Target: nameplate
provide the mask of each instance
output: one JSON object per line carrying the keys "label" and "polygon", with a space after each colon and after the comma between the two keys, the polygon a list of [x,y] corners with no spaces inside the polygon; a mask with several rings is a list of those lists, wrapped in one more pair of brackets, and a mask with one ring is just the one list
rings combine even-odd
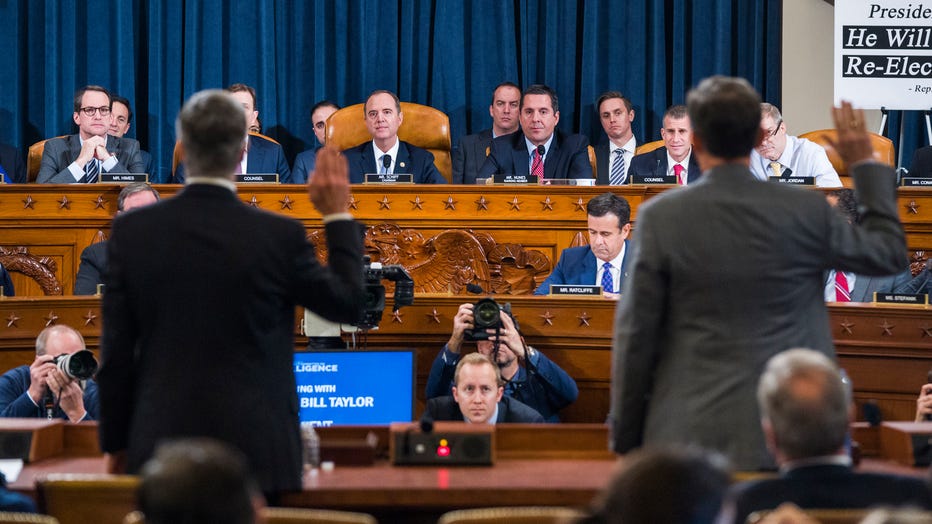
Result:
{"label": "nameplate", "polygon": [[932,178],[905,177],[901,179],[901,186],[906,187],[932,187]]}
{"label": "nameplate", "polygon": [[893,293],[881,293],[875,292],[873,301],[877,303],[892,304],[921,305],[928,305],[928,294],[915,294]]}
{"label": "nameplate", "polygon": [[538,184],[538,178],[530,175],[516,174],[494,174],[492,178],[494,184]]}
{"label": "nameplate", "polygon": [[631,178],[632,180],[632,184],[648,184],[646,185],[658,184],[677,185],[676,175],[652,175],[632,174]]}
{"label": "nameplate", "polygon": [[413,174],[393,173],[389,174],[365,174],[364,181],[365,184],[413,184]]}
{"label": "nameplate", "polygon": [[602,292],[602,287],[597,285],[550,285],[550,295],[578,295],[601,296]]}
{"label": "nameplate", "polygon": [[595,185],[595,179],[589,178],[575,179],[577,178],[571,178],[567,179],[541,179],[541,185],[570,186],[591,186]]}
{"label": "nameplate", "polygon": [[244,174],[238,174],[234,175],[234,182],[238,184],[277,184],[279,181],[279,175],[276,173],[246,173]]}
{"label": "nameplate", "polygon": [[98,183],[125,183],[148,182],[148,173],[100,173],[98,179]]}
{"label": "nameplate", "polygon": [[772,176],[768,178],[772,182],[784,184],[815,186],[815,177],[809,176],[803,176],[781,177]]}

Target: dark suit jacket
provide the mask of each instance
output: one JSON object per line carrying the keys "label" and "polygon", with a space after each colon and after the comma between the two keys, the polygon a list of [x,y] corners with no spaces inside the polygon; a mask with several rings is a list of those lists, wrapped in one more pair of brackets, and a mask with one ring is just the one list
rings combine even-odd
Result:
{"label": "dark suit jacket", "polygon": [[[49,139],[45,144],[40,168],[37,177],[37,183],[55,183],[59,184],[76,183],[75,178],[67,168],[78,156],[81,150],[80,136],[76,134],[60,138]],[[136,140],[128,138],[117,138],[107,134],[107,150],[118,159],[118,163],[108,172],[117,173],[143,173],[145,168],[139,153],[139,144]]]}
{"label": "dark suit jacket", "polygon": [[478,173],[487,156],[486,150],[490,147],[492,139],[492,129],[486,129],[477,134],[463,136],[460,141],[452,156],[452,184],[474,184]]}
{"label": "dark suit jacket", "polygon": [[[549,295],[551,285],[563,284],[580,285],[594,285],[598,269],[597,264],[598,260],[588,245],[564,249],[556,266],[548,277],[535,291],[534,295]],[[622,291],[627,272],[628,261],[633,258],[632,253],[633,249],[629,241],[625,239],[625,254],[621,266],[621,275],[618,292]]]}
{"label": "dark suit jacket", "polygon": [[291,171],[292,175],[292,183],[299,184],[306,183],[310,172],[315,169],[316,163],[316,156],[317,148],[313,148],[302,152],[297,155]]}
{"label": "dark suit jacket", "polygon": [[[875,292],[880,293],[908,293],[908,284],[912,280],[912,276],[908,269],[899,273],[892,275],[875,276],[863,275],[856,275],[854,287],[850,293],[850,300],[853,302],[869,302],[873,301],[873,296]],[[833,273],[826,271],[826,286],[830,277],[834,280]]]}
{"label": "dark suit jacket", "polygon": [[829,317],[824,300],[824,271],[833,268],[875,275],[895,273],[907,265],[905,236],[898,218],[894,170],[878,164],[863,164],[853,170],[860,205],[868,210],[859,226],[853,227],[827,203],[821,193],[757,180],[747,167],[731,163],[705,172],[696,183],[653,197],[638,209],[634,255],[615,319],[611,408],[615,451],[622,453],[646,444],[651,446],[693,444],[723,452],[737,470],[755,470],[773,464],[765,445],[754,391],[768,358],[790,347],[809,347],[834,357]]}
{"label": "dark suit jacket", "polygon": [[909,170],[909,177],[915,177],[932,178],[932,146],[925,146],[915,150]]}
{"label": "dark suit jacket", "polygon": [[[667,152],[665,147],[661,147],[653,151],[635,156],[632,160],[628,173],[628,180],[632,180],[632,175],[636,174],[640,176],[652,175],[657,176],[666,175],[668,169]],[[690,154],[689,163],[687,169],[687,185],[692,183],[699,179],[701,172],[695,154]]]}
{"label": "dark suit jacket", "polygon": [[[498,404],[498,415],[495,423],[543,423],[544,419],[537,411],[512,397],[504,396]],[[455,400],[451,395],[432,398],[427,400],[425,413],[421,420],[429,418],[435,421],[464,421],[464,416]]]}
{"label": "dark suit jacket", "polygon": [[20,153],[15,147],[4,144],[0,144],[0,167],[6,172],[8,180],[12,183],[26,183],[26,175],[25,164]]}
{"label": "dark suit jacket", "polygon": [[80,263],[75,282],[73,295],[94,295],[97,291],[97,285],[103,283],[103,275],[106,271],[107,267],[107,242],[100,242],[90,245],[83,250],[80,257]]}
{"label": "dark suit jacket", "polygon": [[115,217],[108,245],[109,268],[104,278],[107,289],[101,305],[107,320],[101,333],[101,367],[97,375],[101,399],[100,439],[103,451],[127,450],[128,472],[137,473],[161,439],[180,436],[209,436],[229,442],[244,452],[263,492],[300,489],[302,464],[296,386],[293,368],[295,305],[300,304],[334,322],[356,322],[364,309],[361,227],[354,221],[337,221],[325,224],[329,264],[321,266],[300,222],[248,206],[227,188],[195,183],[170,199]]}
{"label": "dark suit jacket", "polygon": [[[594,147],[597,166],[597,185],[609,185],[609,170],[611,162],[610,155],[610,144],[607,139]],[[631,174],[631,166],[629,165],[626,172],[627,176],[624,183],[631,184],[630,172]]]}
{"label": "dark suit jacket", "polygon": [[[248,135],[249,145],[247,159],[247,173],[279,173],[279,183],[284,184],[292,183],[290,170],[281,146],[273,141],[254,135]],[[184,183],[186,177],[184,164],[180,163],[177,168],[173,178],[173,183]]]}
{"label": "dark suit jacket", "polygon": [[[557,130],[544,159],[544,177],[549,179],[592,178],[592,169],[588,157],[588,140],[585,136],[577,134],[567,135]],[[530,160],[524,134],[520,131],[493,139],[491,145],[490,153],[480,169],[479,177],[487,178],[497,174],[507,174],[530,175]]]}
{"label": "dark suit jacket", "polygon": [[932,497],[923,479],[876,473],[855,473],[848,467],[837,465],[813,465],[793,469],[778,478],[774,478],[743,482],[732,486],[727,498],[726,508],[734,507],[734,524],[743,524],[749,514],[755,511],[774,509],[784,502],[791,502],[802,508],[865,508],[875,505],[910,505],[925,509],[932,509]]}
{"label": "dark suit jacket", "polygon": [[[434,157],[432,153],[400,140],[394,170],[395,174],[413,174],[414,183],[421,184],[446,184],[446,180],[434,164]],[[378,172],[372,141],[368,141],[344,151],[343,153],[349,164],[350,183],[364,183],[364,175]]]}
{"label": "dark suit jacket", "polygon": [[149,182],[154,184],[157,183],[163,183],[163,181],[159,179],[159,173],[153,172],[152,158],[150,153],[144,150],[139,151],[141,161],[143,165],[143,172],[149,174]]}

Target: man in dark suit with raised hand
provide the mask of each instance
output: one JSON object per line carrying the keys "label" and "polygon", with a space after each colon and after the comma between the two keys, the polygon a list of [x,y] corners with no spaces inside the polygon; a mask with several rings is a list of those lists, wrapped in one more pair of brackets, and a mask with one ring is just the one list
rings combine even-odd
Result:
{"label": "man in dark suit with raised hand", "polygon": [[517,131],[519,124],[519,109],[521,97],[521,91],[515,83],[505,82],[498,85],[494,91],[492,101],[489,107],[489,113],[493,120],[493,126],[478,133],[462,137],[452,156],[452,183],[457,184],[474,184],[479,170],[486,158],[493,138],[506,135]]}
{"label": "man in dark suit with raised hand", "polygon": [[489,155],[480,169],[479,178],[489,178],[496,174],[529,175],[538,179],[592,179],[592,169],[588,159],[588,140],[585,136],[577,134],[566,135],[556,129],[560,114],[558,99],[554,90],[545,85],[536,84],[527,88],[522,95],[520,109],[521,130],[492,140]]}
{"label": "man in dark suit with raised hand", "polygon": [[851,167],[863,213],[861,224],[853,227],[828,205],[822,193],[757,180],[748,167],[751,150],[761,141],[759,96],[744,79],[712,76],[688,94],[688,108],[693,127],[693,149],[704,175],[692,185],[654,197],[638,209],[634,256],[615,320],[611,419],[613,450],[622,454],[642,446],[694,444],[724,453],[739,471],[772,466],[759,423],[759,411],[753,398],[756,383],[768,358],[790,347],[810,347],[831,356],[834,352],[822,285],[825,271],[834,268],[873,275],[894,273],[906,265],[905,237],[897,212],[894,170],[872,160],[872,151],[862,112],[852,110],[847,102],[834,114],[840,136],[836,148]]}
{"label": "man in dark suit with raised hand", "polygon": [[701,174],[700,167],[695,156],[692,152],[692,126],[685,106],[678,105],[668,108],[664,115],[661,135],[665,146],[634,157],[629,172],[629,179],[633,176],[641,177],[650,176],[675,176],[678,185],[686,185],[697,180]]}
{"label": "man in dark suit with raised hand", "polygon": [[[346,162],[337,151],[325,147],[318,153],[316,174],[308,184],[311,201],[324,218],[329,264],[321,266],[300,222],[247,206],[237,196],[232,177],[241,158],[248,128],[241,108],[229,93],[213,90],[196,94],[182,107],[177,124],[183,158],[189,174],[186,187],[177,196],[117,217],[113,224],[102,310],[106,318],[101,337],[101,368],[98,374],[101,399],[100,440],[110,471],[136,473],[162,440],[179,436],[207,436],[229,442],[245,453],[263,491],[270,495],[301,488],[301,452],[296,386],[293,368],[295,306],[300,304],[330,321],[352,323],[360,320],[364,307],[361,227],[347,212],[349,189]],[[172,263],[172,271],[165,271],[166,260]]]}

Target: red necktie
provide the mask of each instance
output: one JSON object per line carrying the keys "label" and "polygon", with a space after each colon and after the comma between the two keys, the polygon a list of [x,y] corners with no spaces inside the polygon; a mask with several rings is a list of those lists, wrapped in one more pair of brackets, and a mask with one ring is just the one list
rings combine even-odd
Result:
{"label": "red necktie", "polygon": [[681,185],[685,185],[685,181],[683,177],[683,173],[686,169],[680,164],[675,164],[673,167],[674,173],[677,179],[677,184]]}
{"label": "red necktie", "polygon": [[842,271],[835,271],[835,288],[836,302],[850,302],[850,296],[847,279]]}
{"label": "red necktie", "polygon": [[536,177],[537,177],[539,182],[544,178],[544,167],[542,157],[536,148],[533,153],[533,157],[531,170],[531,174]]}

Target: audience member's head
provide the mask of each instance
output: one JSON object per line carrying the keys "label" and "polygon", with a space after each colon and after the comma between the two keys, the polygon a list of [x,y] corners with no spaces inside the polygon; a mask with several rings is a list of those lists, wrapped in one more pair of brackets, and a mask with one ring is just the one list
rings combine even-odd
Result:
{"label": "audience member's head", "polygon": [[769,360],[759,382],[757,395],[764,431],[768,446],[779,464],[801,459],[834,455],[843,453],[851,413],[850,409],[851,393],[843,381],[837,366],[824,354],[810,349],[791,349],[776,355]]}
{"label": "audience member's head", "polygon": [[851,224],[856,224],[859,222],[858,203],[853,190],[848,188],[843,188],[830,191],[826,194],[826,198],[830,205],[841,213],[847,220]]}
{"label": "audience member's head", "polygon": [[692,128],[686,106],[680,105],[674,105],[667,109],[662,120],[663,126],[661,130],[661,136],[668,153],[675,161],[679,162],[685,159],[692,146]]}
{"label": "audience member's head", "polygon": [[85,140],[93,136],[106,136],[110,128],[112,104],[109,92],[102,86],[90,85],[80,89],[75,93],[74,104],[73,121],[78,127],[80,137]]}
{"label": "audience member's head", "polygon": [[35,342],[36,356],[50,355],[54,357],[65,354],[70,354],[85,349],[85,342],[82,335],[70,326],[60,324],[48,327],[42,330],[37,337]]}
{"label": "audience member's head", "polygon": [[631,231],[630,216],[630,206],[626,199],[611,192],[607,192],[590,199],[587,205],[587,222],[590,247],[594,255],[601,261],[609,262],[619,255],[623,246]]}
{"label": "audience member's head", "polygon": [[489,423],[496,414],[496,408],[503,395],[502,381],[499,367],[492,362],[488,357],[479,353],[471,353],[462,357],[456,367],[454,375],[453,396],[465,418],[472,423]]}
{"label": "audience member's head", "polygon": [[610,481],[608,485],[594,501],[591,516],[582,522],[594,524],[625,524],[640,523],[663,524],[711,524],[715,522],[730,481],[730,476],[724,459],[712,453],[690,448],[665,450],[657,449],[645,449],[627,454],[621,464],[621,468]]}
{"label": "audience member's head", "polygon": [[631,101],[621,93],[617,91],[609,91],[602,94],[598,100],[596,106],[603,129],[610,140],[617,145],[621,146],[628,142],[633,136],[631,125],[635,117],[635,113]]}
{"label": "audience member's head", "polygon": [[521,92],[519,87],[515,84],[511,82],[504,82],[495,87],[489,110],[490,115],[493,119],[493,130],[494,136],[499,136],[516,132],[520,124],[519,117],[519,109],[521,101]]}
{"label": "audience member's head", "polygon": [[368,131],[377,145],[385,152],[396,143],[398,130],[402,124],[403,118],[399,98],[393,92],[386,90],[375,90],[369,97],[364,106],[365,121]]}
{"label": "audience member's head", "polygon": [[137,182],[126,185],[119,193],[117,203],[118,211],[121,212],[129,211],[133,209],[143,207],[157,202],[160,198],[158,191],[146,182]]}
{"label": "audience member's head", "polygon": [[247,128],[251,131],[259,132],[261,129],[261,124],[258,119],[259,113],[257,106],[257,99],[255,89],[248,85],[240,83],[234,83],[226,89],[241,106],[247,117]]}
{"label": "audience member's head", "polygon": [[239,451],[219,441],[206,438],[194,438],[166,442],[158,447],[153,457],[143,467],[137,495],[139,508],[145,516],[146,524],[251,524],[256,522],[256,511],[263,503],[257,487],[249,474],[245,459]]}
{"label": "audience member's head", "polygon": [[760,133],[760,97],[748,82],[742,78],[714,76],[704,80],[695,88],[690,91],[687,97],[687,106],[693,133],[693,142],[701,147],[703,151],[712,157],[728,160],[735,160],[748,157],[757,144]]}
{"label": "audience member's head", "polygon": [[557,95],[553,89],[548,86],[540,84],[536,84],[527,88],[523,93],[520,106],[520,121],[522,130],[526,138],[534,145],[541,145],[546,143],[553,134],[556,126],[559,121],[559,108]]}
{"label": "audience member's head", "polygon": [[111,95],[111,123],[108,133],[113,136],[119,138],[123,137],[128,131],[131,125],[133,113],[130,107],[129,100],[121,96],[115,95]]}
{"label": "audience member's head", "polygon": [[181,144],[183,157],[189,176],[230,177],[243,155],[243,145],[246,138],[246,120],[243,116],[242,107],[229,93],[218,90],[207,90],[194,94],[182,107],[176,122],[176,132]]}
{"label": "audience member's head", "polygon": [[325,144],[326,136],[326,121],[333,113],[340,109],[339,105],[329,100],[323,100],[316,103],[311,110],[311,121],[316,138],[321,145]]}
{"label": "audience member's head", "polygon": [[787,141],[786,126],[779,109],[774,105],[767,103],[760,104],[761,114],[760,128],[763,135],[763,140],[757,148],[758,153],[763,157],[773,161],[779,159],[786,147]]}

